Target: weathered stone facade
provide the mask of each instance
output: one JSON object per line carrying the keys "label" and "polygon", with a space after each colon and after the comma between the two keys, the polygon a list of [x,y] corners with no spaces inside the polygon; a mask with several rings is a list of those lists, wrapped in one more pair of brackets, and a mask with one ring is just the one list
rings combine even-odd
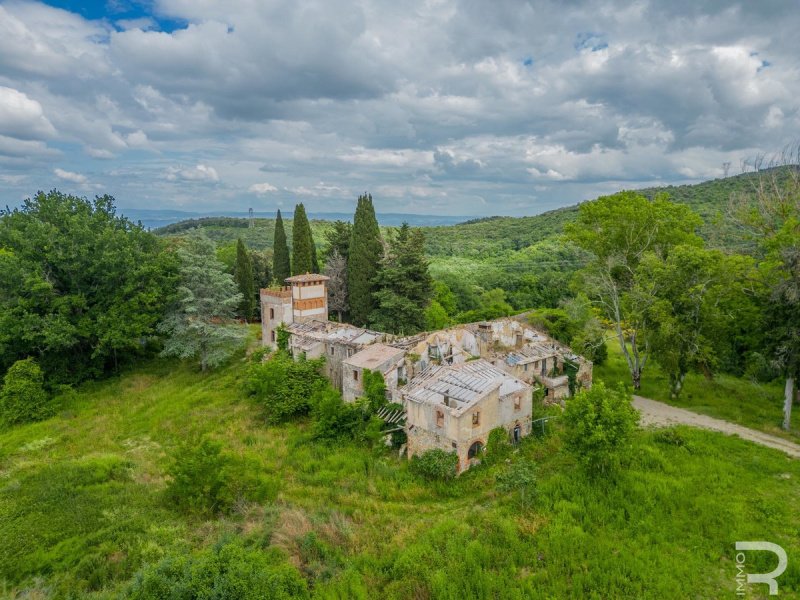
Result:
{"label": "weathered stone facade", "polygon": [[279,326],[316,319],[324,322],[328,320],[327,276],[316,274],[305,274],[287,278],[285,282],[289,285],[278,288],[260,290],[262,322],[262,343],[274,346],[277,342],[277,330]]}
{"label": "weathered stone facade", "polygon": [[325,373],[334,387],[341,391],[345,401],[352,401],[363,395],[364,369],[381,373],[387,385],[387,391],[392,400],[403,404],[406,413],[407,453],[412,456],[434,448],[455,452],[459,458],[459,472],[467,468],[482,454],[492,429],[503,427],[512,440],[530,434],[534,388],[542,388],[546,402],[561,401],[570,394],[570,376],[576,389],[592,387],[592,363],[518,318],[506,318],[457,326],[443,330],[400,338],[389,334],[328,321],[326,279],[323,275],[308,274],[287,279],[288,287],[261,291],[263,344],[276,345],[277,329],[282,323],[289,334],[289,349],[294,357],[325,358]]}
{"label": "weathered stone facade", "polygon": [[351,402],[364,395],[364,371],[368,370],[379,373],[383,376],[388,393],[392,395],[398,386],[398,381],[402,381],[405,377],[405,353],[402,349],[378,343],[374,343],[350,357],[343,360],[342,373],[343,382],[342,389],[343,399],[347,402]]}
{"label": "weathered stone facade", "polygon": [[517,441],[531,432],[532,406],[532,386],[483,360],[477,360],[446,366],[433,366],[410,381],[399,393],[406,411],[406,427],[409,457],[436,448],[457,453],[459,459],[458,467],[460,473],[481,457],[493,429],[500,427],[505,429],[510,439]]}

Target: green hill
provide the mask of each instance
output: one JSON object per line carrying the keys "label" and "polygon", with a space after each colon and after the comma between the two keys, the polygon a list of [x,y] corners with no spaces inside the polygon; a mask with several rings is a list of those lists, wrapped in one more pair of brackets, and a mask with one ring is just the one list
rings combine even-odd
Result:
{"label": "green hill", "polygon": [[[573,273],[585,263],[586,257],[575,248],[561,240],[565,224],[577,219],[579,206],[575,205],[528,217],[497,216],[475,219],[455,225],[422,228],[426,236],[426,248],[434,278],[447,284],[457,294],[460,310],[470,310],[478,307],[482,293],[499,288],[513,309],[519,311],[536,307],[555,307],[562,299],[570,294],[569,285]],[[649,198],[658,193],[665,193],[674,201],[688,205],[705,220],[701,232],[711,247],[747,252],[753,250],[753,244],[726,214],[733,194],[750,192],[758,174],[748,173],[722,179],[716,179],[698,184],[649,188],[638,190]],[[156,230],[159,235],[178,236],[193,227],[202,227],[218,244],[233,244],[239,236],[253,249],[271,249],[274,227],[274,219],[255,219],[255,227],[250,228],[246,219],[219,217],[184,221]],[[324,234],[331,222],[315,220],[310,222],[318,250],[324,249]],[[285,221],[289,240],[293,221]]]}
{"label": "green hill", "polygon": [[[792,558],[800,554],[800,512],[795,510],[800,493],[800,464],[775,451],[719,434],[682,428],[663,433],[643,430],[636,435],[633,461],[615,482],[588,482],[562,448],[557,425],[547,438],[528,438],[510,460],[526,457],[538,464],[538,493],[530,510],[520,508],[513,494],[500,492],[495,482],[508,464],[480,465],[451,483],[429,483],[412,475],[405,461],[386,449],[373,451],[355,443],[325,445],[309,440],[306,421],[267,427],[259,408],[243,398],[240,388],[247,364],[241,355],[225,368],[205,374],[177,361],[153,361],[115,379],[87,384],[65,399],[59,415],[46,421],[0,431],[0,579],[6,598],[117,598],[142,566],[212,547],[221,541],[238,541],[254,551],[279,558],[303,575],[313,598],[372,598],[379,589],[381,598],[612,598],[717,597],[735,593],[734,542],[762,538],[782,545]],[[264,500],[238,503],[230,515],[216,518],[191,517],[177,510],[163,495],[174,450],[193,432],[221,442],[225,452],[248,465],[248,471],[265,485]],[[782,595],[800,591],[800,565],[792,559],[780,582]]]}
{"label": "green hill", "polygon": [[[455,225],[425,227],[428,254],[432,257],[479,257],[483,259],[523,249],[560,234],[565,224],[577,218],[579,206],[575,205],[528,217],[495,216],[476,219]],[[688,205],[702,217],[705,224],[701,232],[712,246],[740,250],[749,247],[748,242],[726,216],[731,195],[738,193],[746,193],[752,190],[757,178],[757,173],[746,173],[730,177],[706,181],[698,184],[645,188],[637,191],[651,198],[658,193],[665,193],[674,201]],[[274,219],[255,219],[255,228],[248,228],[248,219],[227,217],[210,217],[183,221],[155,230],[159,235],[178,235],[193,227],[202,227],[219,243],[235,242],[241,236],[253,249],[271,248],[274,229]],[[328,221],[311,221],[316,244],[321,247]],[[286,220],[287,236],[291,239],[292,220]]]}

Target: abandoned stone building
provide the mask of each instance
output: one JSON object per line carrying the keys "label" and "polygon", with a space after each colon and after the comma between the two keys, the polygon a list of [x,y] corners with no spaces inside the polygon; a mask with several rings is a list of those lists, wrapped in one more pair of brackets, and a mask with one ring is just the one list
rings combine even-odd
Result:
{"label": "abandoned stone building", "polygon": [[283,326],[288,336],[288,348],[296,359],[302,354],[309,358],[325,357],[325,375],[349,403],[364,394],[364,370],[379,372],[385,379],[388,398],[403,405],[406,413],[407,452],[410,457],[431,448],[441,448],[459,454],[459,470],[466,469],[485,447],[488,434],[495,427],[504,427],[515,440],[530,433],[533,390],[541,388],[545,402],[563,401],[575,389],[591,387],[592,363],[528,324],[520,318],[507,318],[455,326],[444,330],[402,337],[328,320],[327,276],[306,274],[287,278],[285,287],[261,290],[262,340],[265,345],[276,346],[279,328]]}
{"label": "abandoned stone building", "polygon": [[406,412],[407,453],[409,457],[437,448],[457,453],[458,458],[458,472],[463,471],[481,457],[492,429],[503,427],[514,442],[531,432],[532,406],[532,386],[481,359],[447,365],[431,365],[400,390],[401,399]]}

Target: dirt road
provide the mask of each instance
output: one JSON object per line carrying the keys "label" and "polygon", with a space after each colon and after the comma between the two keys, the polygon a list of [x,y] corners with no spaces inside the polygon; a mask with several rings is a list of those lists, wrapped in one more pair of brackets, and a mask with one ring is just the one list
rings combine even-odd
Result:
{"label": "dirt road", "polygon": [[730,435],[737,435],[742,438],[768,447],[780,450],[795,458],[800,458],[800,445],[778,437],[722,420],[692,412],[688,410],[671,406],[664,403],[634,395],[633,404],[641,413],[641,424],[645,426],[649,425],[662,426],[677,424],[682,424],[720,432]]}

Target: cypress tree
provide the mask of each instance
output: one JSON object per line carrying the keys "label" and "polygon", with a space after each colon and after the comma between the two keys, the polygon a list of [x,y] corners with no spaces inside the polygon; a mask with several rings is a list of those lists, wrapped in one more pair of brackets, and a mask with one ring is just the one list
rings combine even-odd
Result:
{"label": "cypress tree", "polygon": [[234,271],[234,277],[239,291],[242,295],[242,299],[238,309],[239,315],[247,320],[252,320],[255,308],[255,291],[252,260],[243,241],[240,237],[237,242],[237,253]]}
{"label": "cypress tree", "polygon": [[373,295],[376,290],[375,278],[381,262],[383,248],[379,226],[376,218],[371,195],[365,194],[359,197],[353,223],[352,238],[349,250],[348,265],[348,287],[351,316],[354,323],[360,325],[366,325],[375,305]]}
{"label": "cypress tree", "polygon": [[279,286],[285,285],[283,281],[291,275],[290,258],[286,235],[280,210],[278,210],[276,219],[273,246],[273,274]]}
{"label": "cypress tree", "polygon": [[319,267],[317,263],[313,239],[310,226],[303,204],[299,203],[295,208],[293,223],[293,258],[292,262],[294,275],[304,274],[308,272],[318,272]]}

